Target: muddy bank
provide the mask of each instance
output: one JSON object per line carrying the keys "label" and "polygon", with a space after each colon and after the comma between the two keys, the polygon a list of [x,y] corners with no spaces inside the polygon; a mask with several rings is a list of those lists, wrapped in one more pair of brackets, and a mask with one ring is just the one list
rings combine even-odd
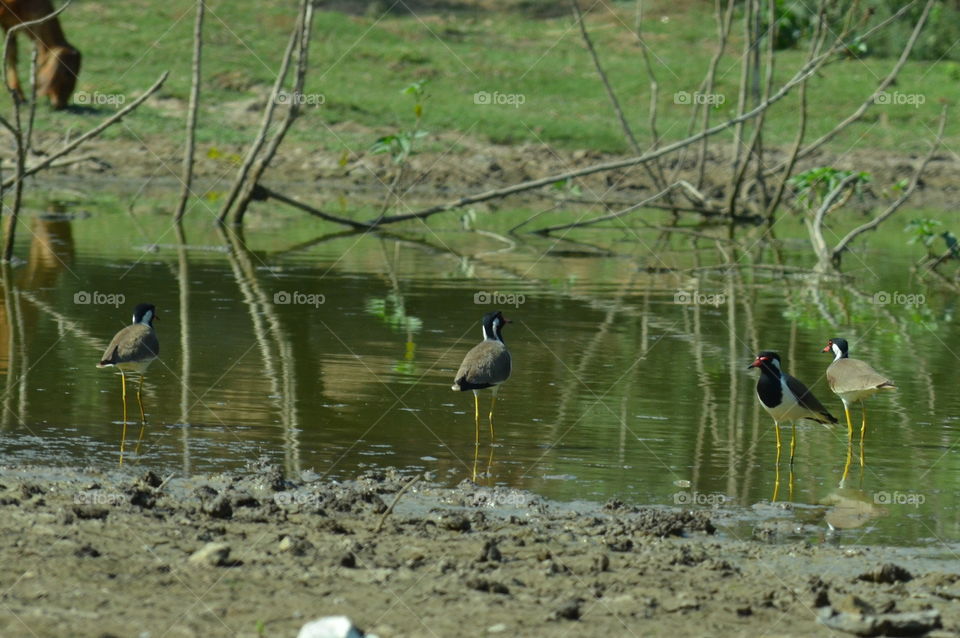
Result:
{"label": "muddy bank", "polygon": [[[538,144],[498,145],[455,133],[432,134],[428,144],[440,149],[412,154],[399,188],[408,204],[431,204],[625,157],[591,150],[562,150]],[[336,208],[385,197],[396,168],[388,154],[374,155],[362,148],[328,151],[291,141],[282,147],[265,175],[263,183],[272,189],[294,195],[315,206]],[[179,189],[179,165],[183,148],[177,139],[162,137],[140,141],[94,139],[75,155],[83,160],[45,172],[40,179],[55,185],[60,181],[83,189],[113,184],[112,188],[137,192],[147,184],[151,187]],[[872,151],[852,150],[839,155],[823,151],[800,162],[797,171],[823,166],[870,172],[872,179],[861,205],[870,206],[888,198],[890,187],[911,175],[921,156]],[[519,195],[509,202],[569,198],[576,207],[601,197],[612,208],[629,205],[656,192],[644,167],[635,167],[577,178],[580,194],[575,196],[560,189],[541,189]],[[934,156],[909,204],[910,208],[952,209],[960,179],[960,163],[946,152]],[[197,151],[197,190],[215,204],[217,195],[228,189],[245,148],[240,145],[200,145]],[[730,176],[731,153],[722,144],[711,147],[703,194],[719,207]],[[697,180],[692,152],[681,160],[671,159],[662,165],[672,179]],[[333,134],[376,138],[380,132],[351,123],[330,126]],[[788,159],[785,152],[771,149],[765,156],[765,163],[772,167]],[[36,147],[54,152],[62,141],[48,134],[38,142]],[[4,166],[13,161],[4,155]]]}
{"label": "muddy bank", "polygon": [[393,471],[372,472],[342,484],[311,475],[285,477],[275,468],[259,466],[238,474],[186,478],[41,468],[0,468],[0,500],[4,569],[0,578],[0,636],[294,636],[301,625],[315,617],[346,613],[360,627],[379,636],[722,635],[807,635],[831,633],[823,623],[871,636],[907,627],[916,635],[939,626],[931,635],[956,635],[960,630],[960,574],[945,562],[942,570],[920,568],[893,550],[737,540],[716,530],[708,512],[640,508],[613,501],[603,506],[574,509],[522,492],[481,487],[467,481],[451,490],[421,480],[404,493],[393,511],[387,510],[410,478]]}

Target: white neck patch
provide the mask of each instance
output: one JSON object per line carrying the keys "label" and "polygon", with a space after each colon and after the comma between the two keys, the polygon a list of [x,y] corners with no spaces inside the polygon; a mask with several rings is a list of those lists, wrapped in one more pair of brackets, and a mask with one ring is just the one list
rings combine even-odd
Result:
{"label": "white neck patch", "polygon": [[[154,310],[147,310],[144,314],[139,323],[149,326],[153,318],[154,314]],[[134,319],[134,323],[138,323]]]}
{"label": "white neck patch", "polygon": [[834,361],[835,361],[843,357],[843,353],[840,348],[836,343],[833,343],[831,347],[831,348],[835,355],[835,357]]}

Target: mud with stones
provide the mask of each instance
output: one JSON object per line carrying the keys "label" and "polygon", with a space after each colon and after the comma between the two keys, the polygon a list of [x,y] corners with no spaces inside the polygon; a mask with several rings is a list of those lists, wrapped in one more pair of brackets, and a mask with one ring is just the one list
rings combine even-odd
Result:
{"label": "mud with stones", "polygon": [[960,575],[895,563],[894,550],[736,541],[717,531],[707,512],[640,508],[613,501],[603,506],[573,508],[518,491],[483,487],[466,480],[453,490],[418,480],[390,507],[411,478],[391,470],[367,473],[342,484],[311,475],[285,477],[274,467],[254,466],[242,473],[181,478],[30,467],[0,468],[0,525],[2,529],[0,636],[295,636],[300,625],[318,616],[345,614],[366,631],[380,636],[741,635],[958,635],[960,631]]}

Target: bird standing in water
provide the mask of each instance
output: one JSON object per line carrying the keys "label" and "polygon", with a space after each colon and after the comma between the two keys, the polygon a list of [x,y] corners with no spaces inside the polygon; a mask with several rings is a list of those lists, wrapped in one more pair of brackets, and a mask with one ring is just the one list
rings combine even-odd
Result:
{"label": "bird standing in water", "polygon": [[805,418],[824,424],[834,424],[838,421],[820,402],[804,384],[781,369],[781,362],[778,353],[771,351],[761,351],[749,368],[759,368],[761,373],[758,379],[756,391],[761,404],[775,421],[777,452],[777,463],[779,464],[781,448],[780,422],[790,422],[792,427],[790,461],[792,466],[795,449],[795,421]]}
{"label": "bird standing in water", "polygon": [[848,353],[849,347],[846,339],[835,338],[828,341],[822,352],[832,352],[836,357],[827,369],[826,376],[830,389],[841,398],[844,406],[848,429],[848,438],[852,438],[853,429],[849,409],[849,404],[855,401],[860,403],[862,412],[861,441],[863,440],[866,424],[866,413],[863,400],[881,390],[897,390],[894,382],[876,371],[864,361],[850,358]]}
{"label": "bird standing in water", "polygon": [[147,368],[159,354],[159,343],[156,332],[152,324],[156,314],[156,308],[153,304],[142,303],[137,305],[134,311],[132,324],[122,329],[115,335],[105,351],[97,368],[116,367],[121,372],[123,408],[124,435],[126,427],[126,385],[125,381],[127,373],[138,374],[140,378],[137,395],[142,422],[146,421],[141,398],[143,379]]}
{"label": "bird standing in water", "polygon": [[489,415],[491,442],[494,436],[493,414],[498,386],[510,377],[512,366],[511,355],[502,338],[502,327],[508,322],[499,310],[484,315],[482,322],[484,340],[467,353],[456,375],[452,390],[457,391],[473,391],[475,402],[476,445],[479,445],[479,433],[480,427],[478,390],[492,388],[493,395]]}

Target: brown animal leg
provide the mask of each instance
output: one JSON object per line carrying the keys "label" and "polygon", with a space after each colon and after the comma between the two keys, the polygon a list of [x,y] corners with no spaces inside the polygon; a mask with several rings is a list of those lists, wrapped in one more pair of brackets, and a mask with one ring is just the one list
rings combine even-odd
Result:
{"label": "brown animal leg", "polygon": [[17,38],[15,35],[11,40],[7,53],[5,64],[7,86],[8,90],[12,91],[15,99],[20,103],[24,103],[25,99],[22,91],[17,73],[17,65],[18,55]]}

